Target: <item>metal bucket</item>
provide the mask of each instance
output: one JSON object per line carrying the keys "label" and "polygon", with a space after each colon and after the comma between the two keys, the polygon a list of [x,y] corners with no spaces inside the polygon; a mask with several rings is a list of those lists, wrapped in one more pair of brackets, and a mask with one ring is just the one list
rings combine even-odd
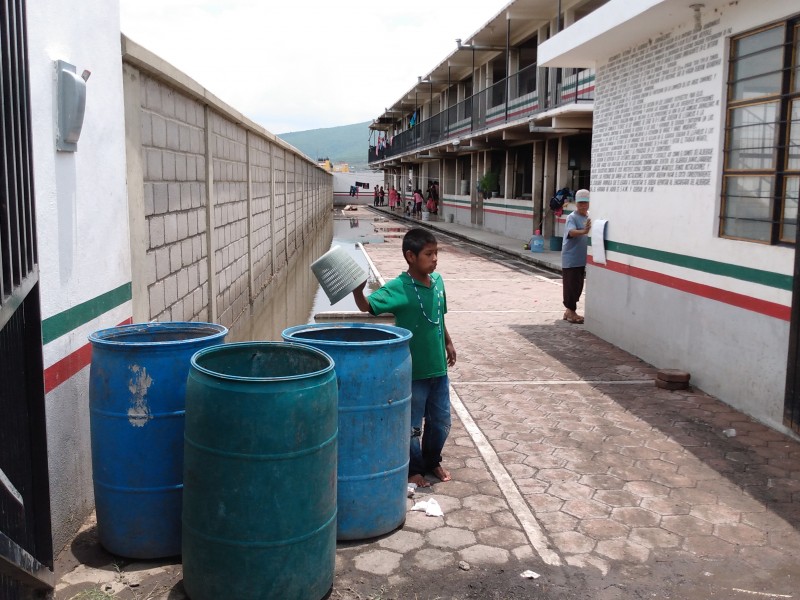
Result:
{"label": "metal bucket", "polygon": [[354,290],[367,279],[367,274],[344,249],[339,246],[335,246],[311,264],[311,268],[321,287],[328,297],[331,304],[335,304]]}
{"label": "metal bucket", "polygon": [[166,322],[127,325],[98,331],[88,336],[93,348],[90,375],[90,423],[94,491],[100,543],[110,552],[127,557],[147,559],[176,555],[181,551],[181,502],[183,483],[183,448],[185,387],[192,355],[200,349],[223,342],[228,330],[223,326],[211,323],[187,322]]}
{"label": "metal bucket", "polygon": [[333,360],[326,353],[306,345],[280,342],[246,342],[205,349],[193,355],[186,391],[185,478],[183,513],[183,581],[187,594],[194,600],[218,600],[224,598],[243,600],[320,600],[333,585],[336,543],[337,386]]}
{"label": "metal bucket", "polygon": [[339,386],[338,516],[336,537],[341,540],[366,539],[392,531],[405,522],[410,436],[411,362],[409,346],[411,334],[407,329],[387,325],[358,323],[327,324],[323,323],[290,327],[281,334],[285,340],[311,345],[324,351],[334,359]]}

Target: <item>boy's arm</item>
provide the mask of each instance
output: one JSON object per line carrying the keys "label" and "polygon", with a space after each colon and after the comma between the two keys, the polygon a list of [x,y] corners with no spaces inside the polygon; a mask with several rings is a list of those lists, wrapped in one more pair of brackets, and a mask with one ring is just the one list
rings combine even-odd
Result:
{"label": "boy's arm", "polygon": [[586,223],[583,229],[578,229],[576,225],[573,220],[573,228],[568,231],[568,237],[578,237],[584,235],[589,235],[591,228],[591,219],[588,217]]}
{"label": "boy's arm", "polygon": [[362,284],[357,287],[353,292],[353,296],[357,306],[360,311],[365,312],[372,313],[371,307],[369,303],[364,294],[364,290],[367,282],[366,279]]}
{"label": "boy's arm", "polygon": [[457,354],[455,348],[453,344],[446,326],[444,327],[445,341],[445,345],[447,362],[448,366],[454,366],[457,358]]}

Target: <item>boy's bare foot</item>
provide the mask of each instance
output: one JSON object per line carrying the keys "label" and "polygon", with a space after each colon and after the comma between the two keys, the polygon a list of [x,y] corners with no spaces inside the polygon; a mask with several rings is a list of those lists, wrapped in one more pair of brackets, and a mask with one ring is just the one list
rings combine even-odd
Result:
{"label": "boy's bare foot", "polygon": [[410,483],[416,484],[419,488],[426,488],[431,486],[431,483],[424,479],[424,478],[420,473],[415,475],[409,476],[408,481]]}
{"label": "boy's bare foot", "polygon": [[435,476],[443,482],[451,481],[451,474],[443,467],[440,465],[434,468],[432,472],[434,476]]}

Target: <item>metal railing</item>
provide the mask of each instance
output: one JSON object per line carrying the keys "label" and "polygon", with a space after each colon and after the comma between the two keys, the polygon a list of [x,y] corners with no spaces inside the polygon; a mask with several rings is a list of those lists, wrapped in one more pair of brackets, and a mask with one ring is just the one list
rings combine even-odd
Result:
{"label": "metal railing", "polygon": [[563,105],[594,101],[594,69],[579,70],[561,69],[561,81],[548,90],[549,68],[545,77],[539,78],[537,65],[533,64],[477,93],[397,134],[382,139],[380,143],[369,146],[368,163],[376,162],[448,140],[503,124],[529,118],[537,113]]}

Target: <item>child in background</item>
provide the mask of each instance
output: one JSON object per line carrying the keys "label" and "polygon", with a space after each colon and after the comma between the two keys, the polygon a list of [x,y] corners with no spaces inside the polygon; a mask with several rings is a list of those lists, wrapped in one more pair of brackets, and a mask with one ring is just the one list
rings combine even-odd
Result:
{"label": "child in background", "polygon": [[414,193],[414,215],[421,219],[422,210],[422,206],[424,201],[422,194],[421,189],[417,189]]}
{"label": "child in background", "polygon": [[426,203],[426,207],[429,213],[432,214],[436,214],[436,204],[433,198],[431,193],[429,191]]}
{"label": "child in background", "polygon": [[395,315],[396,325],[412,332],[410,347],[412,363],[411,432],[410,457],[408,481],[420,487],[430,487],[424,475],[430,473],[443,482],[451,480],[451,475],[441,464],[441,453],[451,427],[448,367],[456,364],[456,351],[443,321],[447,308],[443,279],[435,271],[438,261],[438,244],[432,233],[425,229],[413,228],[403,238],[402,251],[409,269],[368,296],[363,296],[366,282],[353,291],[353,295],[359,309],[374,315],[389,313]]}

